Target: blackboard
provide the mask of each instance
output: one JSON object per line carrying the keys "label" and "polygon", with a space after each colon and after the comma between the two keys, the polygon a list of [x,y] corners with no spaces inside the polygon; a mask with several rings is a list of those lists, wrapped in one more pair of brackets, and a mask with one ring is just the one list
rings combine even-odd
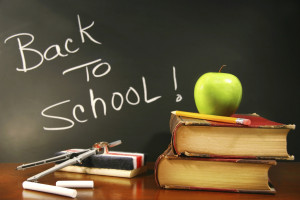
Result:
{"label": "blackboard", "polygon": [[[0,105],[1,110],[0,121],[0,162],[28,162],[45,158],[58,151],[71,148],[88,148],[96,142],[122,140],[123,144],[115,148],[117,150],[147,153],[149,161],[154,161],[170,143],[169,119],[171,110],[182,110],[196,112],[193,94],[194,86],[198,78],[206,72],[218,71],[221,65],[227,64],[223,71],[238,76],[243,86],[243,98],[237,113],[257,113],[272,120],[288,124],[299,124],[299,40],[299,1],[286,0],[282,1],[267,0],[263,1],[217,1],[213,0],[179,1],[97,0],[93,1],[63,0],[36,1],[2,0],[0,4],[0,92],[1,96]],[[299,160],[300,152],[299,142],[300,136],[297,129],[288,135],[288,151]]]}

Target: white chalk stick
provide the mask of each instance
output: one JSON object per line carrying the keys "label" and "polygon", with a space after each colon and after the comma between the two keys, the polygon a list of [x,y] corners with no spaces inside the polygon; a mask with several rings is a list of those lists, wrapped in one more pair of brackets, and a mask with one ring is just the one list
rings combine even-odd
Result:
{"label": "white chalk stick", "polygon": [[62,187],[55,186],[43,184],[28,181],[24,181],[23,184],[23,188],[26,189],[32,190],[49,193],[65,196],[74,198],[77,196],[77,192],[76,190]]}
{"label": "white chalk stick", "polygon": [[92,181],[57,181],[56,184],[56,186],[70,188],[93,188],[94,186],[94,182]]}

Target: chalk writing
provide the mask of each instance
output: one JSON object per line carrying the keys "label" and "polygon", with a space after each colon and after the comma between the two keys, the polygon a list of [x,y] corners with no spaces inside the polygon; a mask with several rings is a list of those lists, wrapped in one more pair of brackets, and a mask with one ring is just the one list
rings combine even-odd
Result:
{"label": "chalk writing", "polygon": [[[4,40],[4,43],[7,43],[8,40],[15,38],[17,39],[19,49],[22,63],[22,68],[17,68],[17,71],[27,72],[28,71],[36,69],[42,65],[44,61],[44,60],[49,61],[56,59],[58,57],[66,57],[70,54],[73,54],[78,52],[79,51],[79,47],[75,49],[71,50],[70,51],[69,44],[69,43],[73,43],[73,41],[70,37],[65,40],[64,47],[65,52],[62,51],[61,47],[57,44],[50,45],[43,53],[39,50],[28,47],[34,42],[34,35],[29,33],[19,33],[11,36],[10,36]],[[97,44],[101,44],[101,43],[95,40],[87,31],[89,29],[94,25],[94,22],[88,26],[84,28],[82,28],[81,24],[80,17],[81,16],[77,15],[79,28],[79,32],[81,37],[81,42],[85,44],[85,36],[92,42]],[[25,52],[32,54],[30,56],[35,55],[35,57],[39,57],[38,58],[37,64],[36,64],[32,66],[27,66],[26,61]],[[29,40],[28,42],[24,42],[24,40]],[[52,53],[54,55],[51,55],[51,51]]]}
{"label": "chalk writing", "polygon": [[[106,62],[101,62],[100,63],[101,59],[99,59],[83,64],[73,67],[70,68],[64,71],[63,70],[63,75],[65,75],[67,73],[84,68],[86,69],[86,74],[87,82],[89,82],[90,78],[88,67],[96,63],[99,63],[93,68],[92,73],[92,75],[97,78],[102,77],[106,75],[110,72],[111,68],[110,64]],[[97,74],[96,72],[101,66],[101,68],[105,67],[107,68],[103,73]]]}
{"label": "chalk writing", "polygon": [[[176,69],[173,65],[173,76],[174,86],[174,90],[177,91],[177,84],[176,73]],[[178,102],[182,101],[183,98],[181,94],[177,94],[176,97],[177,95],[176,100],[176,102]]]}
{"label": "chalk writing", "polygon": [[[51,131],[58,130],[63,130],[68,129],[73,127],[75,123],[74,122],[73,120],[63,117],[50,115],[45,113],[47,112],[47,111],[59,106],[70,102],[72,100],[64,100],[66,101],[59,102],[46,108],[41,112],[42,116],[45,116],[43,117],[59,120],[61,120],[69,123],[69,125],[64,127],[56,127],[52,128],[44,127],[43,126],[44,130],[53,130]],[[73,108],[73,110],[73,115],[75,112]],[[77,117],[74,118],[77,119]]]}
{"label": "chalk writing", "polygon": [[[55,125],[51,127],[44,126],[43,129],[47,131],[60,131],[70,129],[77,123],[84,123],[88,122],[90,118],[98,119],[98,117],[105,117],[110,111],[121,111],[124,105],[135,106],[139,105],[142,102],[147,104],[155,102],[162,98],[162,95],[158,95],[153,97],[149,97],[148,92],[148,87],[146,79],[143,75],[141,81],[143,92],[139,91],[130,85],[125,93],[117,91],[112,92],[110,99],[107,99],[94,94],[98,91],[94,88],[90,88],[87,93],[89,94],[89,105],[74,104],[71,111],[71,117],[53,115],[53,110],[60,109],[68,105],[73,104],[74,100],[69,99],[60,101],[41,110],[42,116],[51,121],[58,122],[64,125]],[[17,40],[18,47],[22,63],[22,67],[18,67],[16,71],[26,72],[37,69],[42,65],[44,61],[50,61],[59,57],[63,58],[68,56],[68,55],[77,53],[81,50],[79,46],[70,48],[70,44],[74,43],[73,38],[67,38],[62,47],[58,44],[52,44],[43,51],[32,48],[31,46],[34,42],[35,36],[30,33],[17,33],[6,38],[4,42],[5,43],[14,38]],[[62,76],[78,70],[81,70],[85,75],[87,83],[90,81],[90,78],[100,78],[105,76],[110,73],[112,68],[110,64],[99,58],[71,67],[69,67],[62,72]],[[97,40],[87,31],[94,26],[94,20],[90,25],[83,27],[79,15],[77,15],[77,19],[81,41],[83,45],[87,40],[98,45],[102,44]],[[173,66],[173,72],[174,90],[177,91],[176,69]],[[29,66],[26,62],[28,56],[34,56],[35,62],[33,65]],[[177,94],[176,102],[182,101],[182,96]]]}
{"label": "chalk writing", "polygon": [[[60,108],[66,104],[71,103],[71,100],[65,100],[54,104],[47,107],[41,111],[41,115],[49,119],[62,121],[67,125],[60,127],[43,127],[44,130],[53,131],[64,130],[72,128],[77,122],[84,123],[88,121],[88,119],[79,118],[79,114],[85,113],[85,108],[89,107],[91,112],[94,119],[97,119],[99,115],[106,116],[107,114],[107,105],[106,100],[100,97],[96,97],[93,89],[89,89],[90,105],[85,107],[83,105],[79,104],[75,105],[72,110],[72,115],[73,119],[68,119],[70,118],[60,116],[52,115],[51,112],[52,109]],[[122,93],[118,92],[113,92],[110,103],[113,110],[117,111],[121,110],[125,102],[129,104],[129,105],[134,106],[140,104],[140,95],[138,91],[130,85],[125,95],[125,100],[124,102],[124,97]],[[148,95],[146,81],[145,77],[142,77],[144,100],[145,103],[152,103],[162,97],[158,96],[148,99]],[[120,99],[119,105],[116,105],[116,96]]]}
{"label": "chalk writing", "polygon": [[84,35],[85,35],[93,42],[98,44],[102,44],[96,40],[87,32],[85,31],[90,28],[94,25],[94,21],[88,26],[84,28],[82,28],[81,24],[80,17],[81,16],[77,15],[78,22],[80,35],[81,37],[82,43],[85,43],[85,39]]}

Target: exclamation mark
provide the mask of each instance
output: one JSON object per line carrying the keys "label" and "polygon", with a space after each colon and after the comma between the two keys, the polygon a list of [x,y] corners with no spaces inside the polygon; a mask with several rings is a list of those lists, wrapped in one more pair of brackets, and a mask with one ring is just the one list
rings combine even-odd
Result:
{"label": "exclamation mark", "polygon": [[[177,86],[176,73],[176,69],[173,65],[173,76],[174,86],[174,90],[177,91]],[[182,101],[183,97],[179,94],[176,94],[176,102],[178,102]]]}

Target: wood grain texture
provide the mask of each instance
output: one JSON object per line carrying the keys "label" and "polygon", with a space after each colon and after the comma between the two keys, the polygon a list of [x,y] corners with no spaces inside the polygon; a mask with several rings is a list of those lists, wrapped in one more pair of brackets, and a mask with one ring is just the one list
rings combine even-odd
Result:
{"label": "wood grain texture", "polygon": [[[157,200],[172,199],[172,200],[187,199],[191,200],[196,199],[206,200],[235,199],[245,199],[249,200],[253,199],[267,200],[272,199],[281,199],[296,200],[300,199],[300,162],[279,162],[278,165],[270,170],[270,177],[277,191],[276,195],[248,194],[219,192],[197,191],[175,190],[168,190],[160,189],[155,183],[153,171],[154,163],[148,163],[149,171],[146,173],[131,179],[92,175],[63,172],[56,172],[40,179],[40,183],[55,185],[55,182],[59,180],[93,180],[95,185],[94,189],[77,189],[78,194],[76,199],[84,200],[101,199],[111,200],[128,199],[153,199]],[[28,169],[24,171],[17,171],[16,168],[19,164],[15,163],[1,163],[0,166],[1,173],[0,178],[0,199],[10,200],[11,199],[37,199],[35,200],[44,199],[71,199],[71,198],[27,190],[23,190],[22,183],[24,181],[29,177],[44,170],[50,166],[44,166]]]}

